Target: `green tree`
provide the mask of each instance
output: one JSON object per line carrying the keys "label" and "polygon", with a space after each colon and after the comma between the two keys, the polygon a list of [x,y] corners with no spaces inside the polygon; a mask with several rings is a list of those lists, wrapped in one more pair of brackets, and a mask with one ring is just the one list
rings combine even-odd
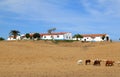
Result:
{"label": "green tree", "polygon": [[[51,34],[53,33],[52,32],[56,30],[56,28],[52,28],[48,30],[48,33]],[[52,34],[51,36],[52,40],[54,40],[54,38]]]}
{"label": "green tree", "polygon": [[15,40],[17,36],[21,34],[20,33],[18,30],[11,30],[9,34],[11,36],[12,34]]}
{"label": "green tree", "polygon": [[56,28],[51,28],[53,29],[49,29],[48,32],[48,33],[52,34],[51,33],[56,30]]}
{"label": "green tree", "polygon": [[2,37],[0,37],[0,41],[6,40]]}
{"label": "green tree", "polygon": [[83,36],[79,34],[75,34],[73,37],[73,38],[77,38],[77,42],[78,40],[79,37],[80,39],[84,37]]}
{"label": "green tree", "polygon": [[26,33],[25,36],[27,39],[31,37],[29,33]]}
{"label": "green tree", "polygon": [[34,33],[33,36],[33,38],[39,40],[40,38],[40,34],[38,33]]}

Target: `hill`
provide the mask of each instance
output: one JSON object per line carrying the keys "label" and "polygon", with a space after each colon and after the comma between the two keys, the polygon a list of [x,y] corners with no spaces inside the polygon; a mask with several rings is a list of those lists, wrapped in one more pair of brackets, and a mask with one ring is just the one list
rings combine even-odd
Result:
{"label": "hill", "polygon": [[81,60],[85,61],[87,59],[95,60],[97,58],[103,60],[109,60],[120,61],[120,43],[118,42],[112,42],[114,43],[106,42],[90,43],[72,42],[61,42],[57,43],[57,44],[50,41],[2,41],[4,42],[0,42],[0,76],[3,77],[120,77],[120,66],[116,64],[114,66],[110,67],[106,67],[104,62],[103,61],[101,66],[86,65],[85,65],[84,61],[83,63],[82,65],[77,65],[77,60],[81,59]]}

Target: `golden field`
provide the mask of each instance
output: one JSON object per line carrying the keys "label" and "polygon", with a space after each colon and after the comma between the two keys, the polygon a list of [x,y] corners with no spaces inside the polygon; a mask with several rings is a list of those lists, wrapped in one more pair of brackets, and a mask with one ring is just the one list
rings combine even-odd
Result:
{"label": "golden field", "polygon": [[[101,66],[86,65],[85,65],[84,61],[87,59],[95,60],[97,58],[103,60],[109,60],[120,61],[120,43],[118,42],[111,42],[113,43],[107,42],[89,43],[73,42],[69,43],[65,43],[63,42],[55,44],[50,41],[2,41],[4,42],[0,42],[0,77],[120,77],[120,65],[116,64],[114,66],[108,67],[105,66],[105,62],[103,62],[102,61]],[[77,62],[79,59],[83,60],[83,64],[79,65],[78,66]]]}

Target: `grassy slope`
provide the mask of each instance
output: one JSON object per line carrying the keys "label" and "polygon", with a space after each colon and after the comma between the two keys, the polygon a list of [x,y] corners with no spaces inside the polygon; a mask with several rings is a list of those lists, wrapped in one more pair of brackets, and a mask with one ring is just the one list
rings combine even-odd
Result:
{"label": "grassy slope", "polygon": [[104,42],[98,43],[82,43],[78,42],[66,43],[61,43],[55,44],[51,42],[47,41],[46,42],[44,41],[35,42],[31,41],[17,41],[13,42],[0,42],[0,76],[3,77],[97,77],[120,77],[120,66],[116,65],[112,67],[105,67],[104,62],[101,63],[103,64],[99,67],[91,65],[86,66],[83,62],[83,65],[78,65],[76,64],[77,60],[82,59],[82,60],[91,59],[93,60],[97,58],[102,59],[107,59],[116,61],[120,60],[120,43],[102,43]]}

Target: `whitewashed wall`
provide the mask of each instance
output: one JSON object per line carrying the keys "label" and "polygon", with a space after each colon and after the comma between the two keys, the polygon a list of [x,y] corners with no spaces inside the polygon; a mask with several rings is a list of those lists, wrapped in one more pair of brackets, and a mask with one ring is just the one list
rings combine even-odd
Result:
{"label": "whitewashed wall", "polygon": [[[54,39],[57,40],[72,40],[72,34],[70,33],[65,33],[67,34],[54,35],[43,35],[41,39],[48,40]],[[53,37],[53,38],[52,39],[52,37]]]}
{"label": "whitewashed wall", "polygon": [[102,38],[103,37],[97,37],[93,38],[89,37],[84,37],[83,36],[82,41],[86,41],[84,40],[89,41],[103,41]]}
{"label": "whitewashed wall", "polygon": [[21,40],[21,36],[17,36],[16,39],[15,39],[12,37],[8,37],[8,39],[6,40]]}

